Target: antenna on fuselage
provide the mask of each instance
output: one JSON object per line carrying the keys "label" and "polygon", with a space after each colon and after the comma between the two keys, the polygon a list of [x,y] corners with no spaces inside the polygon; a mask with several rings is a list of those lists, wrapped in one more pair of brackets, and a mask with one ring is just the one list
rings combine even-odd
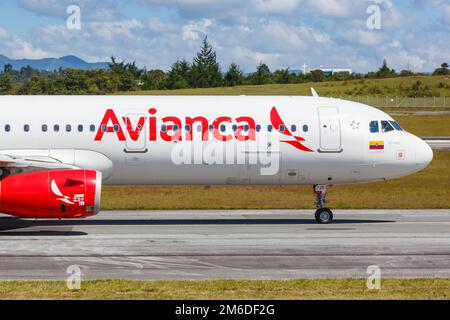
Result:
{"label": "antenna on fuselage", "polygon": [[315,89],[311,87],[311,90],[312,96],[318,98],[319,96],[315,90]]}

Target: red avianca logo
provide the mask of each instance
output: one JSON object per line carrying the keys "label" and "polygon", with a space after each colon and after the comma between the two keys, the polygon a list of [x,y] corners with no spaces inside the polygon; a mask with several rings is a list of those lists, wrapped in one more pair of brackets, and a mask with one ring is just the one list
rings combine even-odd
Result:
{"label": "red avianca logo", "polygon": [[[271,110],[270,118],[271,122],[274,127],[278,131],[282,134],[294,138],[294,140],[282,140],[281,142],[289,144],[298,149],[304,151],[308,152],[312,152],[314,151],[310,149],[303,145],[304,144],[300,143],[306,140],[300,136],[296,136],[292,134],[292,133],[284,123],[275,107],[274,106]],[[282,125],[284,129],[282,132],[280,129]]]}
{"label": "red avianca logo", "polygon": [[[107,109],[101,122],[99,128],[95,137],[95,141],[102,141],[103,137],[105,133],[112,133],[116,135],[119,141],[126,141],[127,137],[133,141],[137,141],[145,127],[147,121],[148,125],[149,141],[158,141],[158,136],[164,141],[193,141],[194,137],[193,131],[196,125],[200,125],[202,132],[201,137],[202,141],[209,141],[211,134],[217,141],[229,141],[235,139],[238,141],[256,141],[256,121],[251,117],[247,116],[235,117],[236,129],[232,134],[224,134],[220,128],[223,124],[233,124],[233,118],[225,116],[216,117],[211,124],[204,116],[185,117],[183,122],[178,116],[169,116],[160,118],[166,130],[162,130],[162,126],[157,126],[157,109],[150,107],[148,117],[142,116],[133,120],[128,117],[122,117],[122,121],[125,126],[128,135],[126,137],[119,119],[113,109]],[[287,143],[300,150],[308,152],[313,152],[301,143],[306,140],[302,137],[293,135],[281,118],[275,107],[272,107],[270,115],[271,123],[276,130],[284,135],[294,138],[294,140],[282,140],[283,143]],[[183,137],[183,123],[185,128],[189,128],[189,130],[184,130],[185,135]],[[280,129],[284,126],[284,130]]]}

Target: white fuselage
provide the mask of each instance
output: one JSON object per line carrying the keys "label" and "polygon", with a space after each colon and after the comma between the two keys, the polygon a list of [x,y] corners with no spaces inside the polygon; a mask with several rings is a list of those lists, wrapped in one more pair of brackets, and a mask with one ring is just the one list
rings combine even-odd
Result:
{"label": "white fuselage", "polygon": [[[0,96],[0,153],[15,156],[45,156],[82,168],[102,171],[106,184],[122,185],[161,184],[328,184],[359,183],[400,177],[423,169],[432,159],[432,152],[428,145],[416,136],[400,130],[382,130],[383,122],[394,121],[390,116],[379,110],[362,104],[336,99],[311,97],[185,96]],[[378,121],[378,133],[371,125]]]}

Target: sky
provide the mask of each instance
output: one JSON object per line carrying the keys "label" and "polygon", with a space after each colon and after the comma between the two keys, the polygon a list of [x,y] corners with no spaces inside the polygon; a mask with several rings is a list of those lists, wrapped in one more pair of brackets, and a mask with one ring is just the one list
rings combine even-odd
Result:
{"label": "sky", "polygon": [[[396,70],[408,69],[425,72],[432,71],[444,61],[450,62],[450,0],[202,0],[0,0],[0,53],[14,59],[23,58],[33,59],[69,55],[75,55],[89,62],[108,61],[112,55],[120,60],[135,61],[141,67],[168,70],[177,59],[192,60],[205,35],[216,49],[218,59],[223,69],[227,69],[230,63],[235,62],[246,72],[252,72],[260,62],[267,63],[272,70],[282,68],[301,69],[304,63],[310,68],[328,67],[349,68],[359,73],[376,70],[384,59]],[[80,15],[74,17],[66,8],[75,4],[80,10]],[[79,28],[73,28],[74,24],[67,24],[80,21]]]}

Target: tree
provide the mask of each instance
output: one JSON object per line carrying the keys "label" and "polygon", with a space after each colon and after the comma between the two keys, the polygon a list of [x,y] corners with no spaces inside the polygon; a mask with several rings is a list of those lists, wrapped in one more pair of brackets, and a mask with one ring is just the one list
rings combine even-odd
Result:
{"label": "tree", "polygon": [[167,84],[167,89],[180,89],[189,87],[189,76],[191,69],[190,65],[187,61],[183,59],[183,60],[175,62],[172,66],[170,72],[168,73]]}
{"label": "tree", "polygon": [[408,70],[403,70],[400,72],[400,76],[403,77],[412,76],[415,74],[412,71]]}
{"label": "tree", "polygon": [[21,78],[30,78],[35,75],[40,73],[39,72],[39,71],[35,69],[34,70],[31,66],[27,65],[26,67],[22,67],[20,70],[19,75],[20,73]]}
{"label": "tree", "polygon": [[199,51],[194,59],[191,70],[190,82],[193,87],[198,87],[202,88],[209,87],[216,87],[222,85],[222,75],[220,70],[220,66],[216,58],[216,53],[212,46],[210,45],[206,36],[203,41]]}
{"label": "tree", "polygon": [[267,84],[271,82],[271,76],[272,76],[269,68],[266,64],[261,62],[258,66],[257,69],[256,73],[253,74],[253,80],[252,82],[257,85]]}
{"label": "tree", "polygon": [[12,77],[10,73],[5,73],[1,75],[0,76],[0,94],[10,94],[13,88],[13,81]]}
{"label": "tree", "polygon": [[275,83],[282,84],[288,84],[290,79],[289,68],[286,69],[276,70],[273,75],[273,79]]}
{"label": "tree", "polygon": [[3,73],[12,73],[13,70],[13,66],[9,63],[8,63],[4,65],[4,69]]}
{"label": "tree", "polygon": [[166,73],[162,70],[158,69],[154,70],[151,70],[144,75],[143,78],[144,83],[143,86],[144,89],[151,90],[163,89],[165,87],[166,83],[167,77]]}
{"label": "tree", "polygon": [[17,89],[17,93],[21,95],[34,95],[51,94],[55,94],[53,89],[54,83],[47,80],[41,75],[36,75],[31,78],[24,81],[21,84]]}
{"label": "tree", "polygon": [[352,78],[352,74],[351,74],[348,72],[336,72],[332,74],[331,80],[338,81],[343,81],[348,80]]}
{"label": "tree", "polygon": [[385,60],[384,58],[382,67],[378,70],[377,74],[376,74],[378,78],[384,78],[395,77],[396,75],[396,73],[394,69],[391,69],[388,67],[386,59]]}
{"label": "tree", "polygon": [[228,86],[232,86],[241,85],[243,81],[243,73],[237,64],[233,62],[230,66],[225,76],[225,84]]}
{"label": "tree", "polygon": [[450,75],[449,64],[445,62],[443,63],[442,63],[440,68],[437,68],[433,73],[433,75]]}
{"label": "tree", "polygon": [[325,77],[323,71],[321,70],[314,70],[310,72],[309,76],[311,80],[311,81],[316,82],[320,82],[324,81]]}
{"label": "tree", "polygon": [[136,90],[141,77],[143,71],[137,67],[135,62],[129,63],[125,63],[124,61],[118,62],[116,61],[115,57],[111,57],[111,63],[109,63],[109,68],[113,76],[116,77],[116,81],[118,82],[118,91],[129,91]]}

